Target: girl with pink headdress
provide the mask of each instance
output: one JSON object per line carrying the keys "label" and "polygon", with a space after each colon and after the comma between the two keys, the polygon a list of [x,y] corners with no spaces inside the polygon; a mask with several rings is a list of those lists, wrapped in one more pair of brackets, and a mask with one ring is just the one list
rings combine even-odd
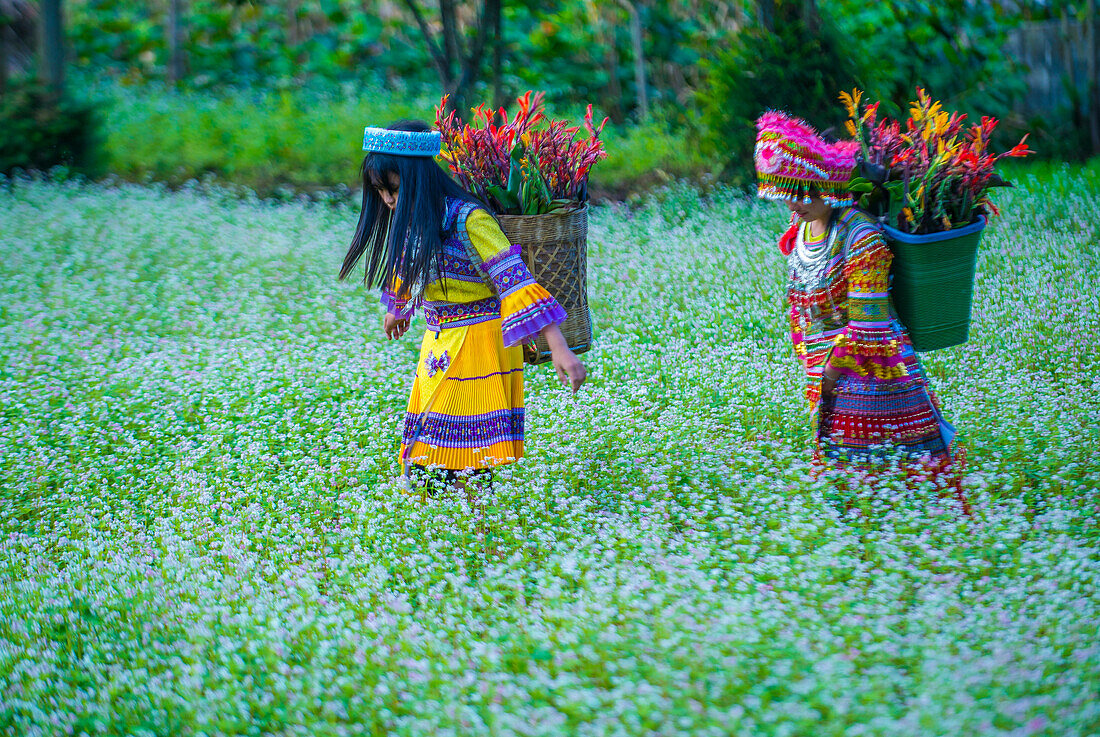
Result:
{"label": "girl with pink headdress", "polygon": [[789,316],[792,342],[806,373],[805,396],[813,409],[816,450],[826,458],[863,464],[879,462],[894,452],[938,470],[949,466],[954,429],[943,418],[906,332],[893,313],[887,296],[891,255],[877,220],[855,207],[848,186],[859,145],[853,142],[827,143],[807,122],[780,112],[768,112],[758,120],[755,153],[759,197],[786,202],[791,214],[791,226],[780,240],[780,248],[787,259]]}

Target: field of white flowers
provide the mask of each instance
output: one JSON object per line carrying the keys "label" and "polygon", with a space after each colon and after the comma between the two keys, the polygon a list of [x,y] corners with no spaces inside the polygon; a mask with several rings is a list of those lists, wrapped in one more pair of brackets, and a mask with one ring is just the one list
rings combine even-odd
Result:
{"label": "field of white flowers", "polygon": [[914,735],[1100,735],[1100,349],[1100,181],[1067,168],[1020,180],[984,237],[970,343],[924,356],[927,369],[968,450],[969,517],[931,483],[812,473],[799,372],[784,329],[782,260],[774,244],[786,209],[726,194],[670,189],[641,207],[597,207],[590,230],[591,288],[599,345],[585,356],[591,379],[575,398],[559,386],[548,367],[528,368],[528,458],[502,475],[481,508],[457,497],[422,501],[401,492],[395,447],[417,351],[414,332],[392,344],[381,336],[377,294],[335,278],[356,214],[340,206],[240,200],[218,191],[0,180],[0,733],[7,735]]}

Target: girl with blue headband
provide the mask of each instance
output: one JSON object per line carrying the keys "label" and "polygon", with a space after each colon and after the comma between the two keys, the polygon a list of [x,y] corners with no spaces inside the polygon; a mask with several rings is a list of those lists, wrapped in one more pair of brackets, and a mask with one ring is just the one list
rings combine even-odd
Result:
{"label": "girl with blue headband", "polygon": [[451,486],[461,486],[466,475],[491,473],[493,467],[514,462],[524,456],[524,405],[522,344],[541,334],[551,348],[553,365],[561,381],[575,391],[585,382],[586,369],[568,346],[558,326],[566,317],[564,309],[531,275],[520,257],[520,248],[510,243],[487,206],[454,182],[433,160],[440,150],[440,134],[419,121],[403,121],[386,128],[365,128],[362,211],[339,277],[345,279],[362,258],[367,286],[381,286],[385,315],[382,329],[390,340],[404,335],[417,308],[427,323],[404,423],[400,459],[407,475],[435,477],[439,468]]}

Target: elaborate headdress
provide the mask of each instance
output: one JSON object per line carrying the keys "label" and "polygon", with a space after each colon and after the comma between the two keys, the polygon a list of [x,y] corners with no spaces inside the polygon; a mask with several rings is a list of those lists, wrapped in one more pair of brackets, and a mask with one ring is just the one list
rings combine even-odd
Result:
{"label": "elaborate headdress", "polygon": [[423,157],[433,157],[439,154],[441,149],[441,133],[437,131],[404,131],[373,127],[364,128],[363,150],[373,153]]}
{"label": "elaborate headdress", "polygon": [[754,155],[758,181],[758,196],[772,200],[802,200],[808,203],[812,193],[816,193],[833,208],[854,204],[848,189],[848,184],[855,166],[855,156],[859,149],[857,142],[828,143],[805,121],[781,112],[771,111],[761,116],[757,121],[758,133]]}

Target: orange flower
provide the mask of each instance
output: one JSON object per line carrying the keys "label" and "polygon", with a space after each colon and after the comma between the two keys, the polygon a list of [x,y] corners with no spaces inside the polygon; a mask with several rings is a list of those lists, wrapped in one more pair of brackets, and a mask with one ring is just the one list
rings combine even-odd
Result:
{"label": "orange flower", "polygon": [[849,117],[854,118],[858,115],[859,104],[862,96],[862,91],[854,87],[851,94],[844,91],[840,92],[839,97],[846,109]]}

